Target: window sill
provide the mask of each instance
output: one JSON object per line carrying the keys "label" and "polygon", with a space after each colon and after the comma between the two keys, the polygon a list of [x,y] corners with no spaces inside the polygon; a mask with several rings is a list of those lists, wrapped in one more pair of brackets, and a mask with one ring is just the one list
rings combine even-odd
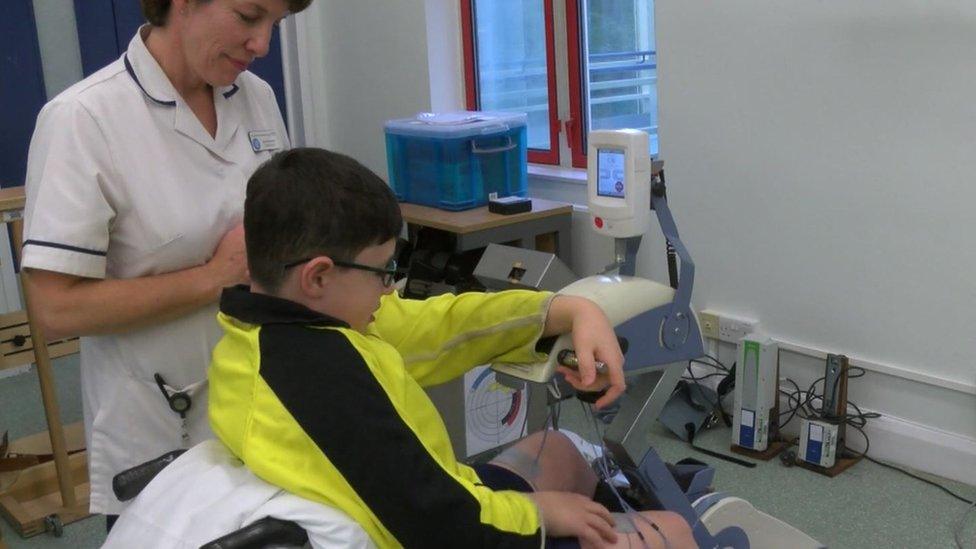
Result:
{"label": "window sill", "polygon": [[557,166],[537,164],[528,164],[528,173],[532,178],[561,183],[568,183],[578,185],[586,185],[587,181],[587,172],[585,169],[573,168],[568,168]]}

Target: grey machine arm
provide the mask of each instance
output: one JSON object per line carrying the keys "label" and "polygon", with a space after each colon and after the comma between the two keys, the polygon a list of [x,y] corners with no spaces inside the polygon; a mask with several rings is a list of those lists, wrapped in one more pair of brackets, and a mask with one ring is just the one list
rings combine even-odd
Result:
{"label": "grey machine arm", "polygon": [[[623,251],[619,275],[595,275],[578,280],[562,288],[558,293],[586,297],[600,305],[614,326],[617,336],[626,341],[625,373],[628,377],[628,393],[622,400],[619,412],[607,432],[607,438],[621,443],[634,455],[642,455],[647,444],[632,435],[647,431],[648,423],[656,419],[690,360],[704,356],[704,346],[697,316],[690,305],[694,279],[694,262],[680,238],[666,199],[664,184],[659,178],[652,182],[651,207],[655,212],[662,232],[677,254],[681,264],[675,288],[653,281],[633,276],[640,238],[617,239],[616,248]],[[572,350],[571,335],[565,334],[556,339],[546,362],[535,364],[493,364],[492,368],[499,372],[537,383],[548,383],[564,350]]]}

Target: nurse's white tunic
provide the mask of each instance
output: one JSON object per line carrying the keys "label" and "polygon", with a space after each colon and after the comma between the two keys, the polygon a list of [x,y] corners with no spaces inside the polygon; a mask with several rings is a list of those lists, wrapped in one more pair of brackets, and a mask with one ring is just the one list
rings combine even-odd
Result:
{"label": "nurse's white tunic", "polygon": [[[247,177],[276,150],[288,147],[287,133],[270,86],[250,72],[243,72],[232,86],[213,90],[218,124],[216,137],[211,137],[171,84],[143,42],[146,26],[133,37],[124,56],[58,95],[40,113],[30,147],[27,177],[23,266],[92,278],[132,278],[181,270],[206,264],[223,235],[242,220]],[[120,334],[81,338],[81,375],[91,491],[91,512],[117,514],[125,507],[111,492],[111,479],[116,473],[177,448],[211,438],[206,409],[206,371],[212,349],[219,337],[215,303],[180,318]],[[183,420],[171,409],[152,376],[159,372],[172,390],[188,390],[193,400],[185,422],[188,441],[183,441]]]}

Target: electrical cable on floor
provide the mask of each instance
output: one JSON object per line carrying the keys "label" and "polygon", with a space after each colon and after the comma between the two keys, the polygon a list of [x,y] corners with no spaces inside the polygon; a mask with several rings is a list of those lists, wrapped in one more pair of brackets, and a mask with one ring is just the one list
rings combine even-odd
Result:
{"label": "electrical cable on floor", "polygon": [[870,461],[878,465],[897,471],[910,477],[935,487],[939,489],[954,498],[966,504],[973,505],[975,502],[965,498],[957,494],[948,488],[940,484],[917,475],[899,467],[883,462],[869,456],[864,456]]}
{"label": "electrical cable on floor", "polygon": [[[954,498],[971,506],[960,520],[955,533],[957,547],[961,549],[960,536],[969,513],[976,507],[976,503],[957,494],[945,486],[915,474],[907,470],[878,460],[868,455],[870,447],[870,440],[864,430],[868,419],[881,418],[881,414],[874,412],[863,412],[854,402],[848,401],[848,405],[854,408],[855,413],[848,413],[842,418],[829,418],[823,416],[823,397],[814,392],[815,386],[826,378],[819,378],[811,384],[801,401],[802,392],[794,381],[788,378],[786,379],[797,389],[792,393],[780,389],[781,394],[787,395],[788,401],[793,408],[780,414],[791,414],[789,419],[781,425],[784,426],[796,415],[806,419],[811,417],[837,424],[846,424],[859,432],[865,441],[865,447],[862,452],[846,457],[857,458],[864,458],[876,464],[893,470],[937,488]],[[865,376],[864,368],[850,367],[856,374],[848,377],[855,378]],[[817,399],[821,400],[819,408],[815,403]],[[833,391],[836,391],[836,379]]]}
{"label": "electrical cable on floor", "polygon": [[[778,393],[786,397],[789,409],[780,412],[780,420],[783,416],[790,415],[785,421],[781,421],[780,428],[786,427],[796,416],[806,419],[814,418],[836,424],[846,424],[859,432],[865,441],[864,451],[847,457],[864,458],[876,464],[896,471],[935,487],[969,506],[960,519],[954,534],[957,547],[963,549],[960,537],[970,514],[976,509],[976,503],[957,494],[945,486],[919,476],[899,467],[882,462],[868,455],[870,440],[864,430],[868,419],[880,418],[881,414],[874,412],[864,412],[853,402],[848,400],[848,405],[854,408],[855,413],[848,413],[842,418],[825,417],[823,412],[823,396],[816,393],[816,385],[825,381],[825,377],[820,377],[812,382],[806,391],[801,390],[798,384],[790,378],[785,378],[794,388],[793,392],[779,388]],[[867,373],[863,368],[852,366],[848,375],[848,379],[863,377]],[[721,369],[725,366],[714,357],[708,356],[716,365],[697,360],[690,361]],[[689,372],[694,382],[720,374],[710,374],[702,378],[696,378],[691,372],[689,363]],[[835,393],[841,376],[837,376],[834,381],[831,393]]]}
{"label": "electrical cable on floor", "polygon": [[[697,427],[692,423],[685,424],[687,440],[691,448],[698,452],[732,463],[749,468],[755,468],[758,464],[740,458],[704,448],[695,444],[695,437],[697,433]],[[716,395],[717,402],[708,398],[700,381],[705,378],[697,378],[691,368],[691,363],[696,362],[713,367],[717,366],[695,360],[690,360],[686,370],[692,382],[698,387],[701,394],[712,406],[712,416],[726,416],[726,413],[721,405],[721,396]],[[709,374],[712,375],[732,375],[729,373],[724,374]]]}
{"label": "electrical cable on floor", "polygon": [[729,455],[714,451],[695,445],[694,440],[694,428],[693,424],[689,423],[686,426],[689,445],[695,450],[699,452],[722,460],[748,468],[753,468],[757,467],[757,463],[748,461]]}
{"label": "electrical cable on floor", "polygon": [[954,538],[958,549],[965,549],[962,542],[961,537],[968,517],[970,513],[972,513],[975,508],[976,510],[976,503],[973,503],[963,514],[958,522],[957,526],[954,532]]}

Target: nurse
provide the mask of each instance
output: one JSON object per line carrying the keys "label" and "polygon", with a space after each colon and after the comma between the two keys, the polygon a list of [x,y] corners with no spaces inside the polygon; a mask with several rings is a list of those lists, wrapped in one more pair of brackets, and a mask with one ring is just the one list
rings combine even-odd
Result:
{"label": "nurse", "polygon": [[313,0],[140,0],[148,23],[138,30],[122,57],[55,97],[39,114],[29,153],[23,258],[38,319],[49,339],[81,335],[81,376],[91,492],[91,512],[107,514],[109,527],[124,505],[112,495],[111,479],[118,472],[179,447],[187,447],[212,437],[207,418],[206,372],[211,350],[221,334],[216,321],[216,302],[223,287],[248,281],[241,219],[247,178],[261,162],[290,143],[271,87],[246,69],[251,61],[267,54],[274,25],[288,14],[304,10]]}

